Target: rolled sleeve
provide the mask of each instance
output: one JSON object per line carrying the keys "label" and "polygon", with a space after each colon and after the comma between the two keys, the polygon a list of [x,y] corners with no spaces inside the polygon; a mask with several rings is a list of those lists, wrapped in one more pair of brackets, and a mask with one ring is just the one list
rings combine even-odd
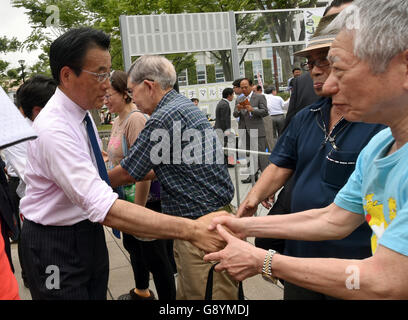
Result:
{"label": "rolled sleeve", "polygon": [[98,171],[94,165],[88,151],[78,148],[75,137],[67,133],[67,130],[59,130],[50,135],[42,135],[40,144],[41,152],[46,162],[46,173],[49,179],[53,181],[62,190],[64,195],[75,205],[82,209],[84,213],[84,219],[88,219],[93,222],[103,222],[110,208],[118,196],[107,183],[100,178]]}

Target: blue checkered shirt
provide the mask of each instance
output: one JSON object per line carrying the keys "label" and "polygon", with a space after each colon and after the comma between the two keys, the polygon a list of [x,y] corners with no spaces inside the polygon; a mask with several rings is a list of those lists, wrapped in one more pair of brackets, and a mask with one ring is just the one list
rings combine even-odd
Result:
{"label": "blue checkered shirt", "polygon": [[[121,161],[121,165],[133,177],[137,180],[143,179],[148,172],[153,168],[161,186],[161,193],[162,211],[168,214],[191,218],[196,218],[218,209],[230,203],[234,194],[234,188],[226,164],[216,164],[216,159],[223,161],[222,148],[215,132],[206,117],[189,99],[172,89],[164,96],[147,122],[146,125],[129,151],[129,155]],[[191,159],[190,155],[194,155],[196,160],[192,163],[188,163]]]}

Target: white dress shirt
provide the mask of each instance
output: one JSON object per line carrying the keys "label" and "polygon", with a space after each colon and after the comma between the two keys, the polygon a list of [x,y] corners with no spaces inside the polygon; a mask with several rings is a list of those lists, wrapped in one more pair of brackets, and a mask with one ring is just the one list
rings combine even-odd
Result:
{"label": "white dress shirt", "polygon": [[[28,142],[27,153],[27,162],[25,170],[26,194],[20,203],[20,209],[25,218],[43,225],[53,225],[57,226],[72,225],[87,219],[93,222],[103,222],[107,213],[118,196],[105,181],[100,178],[87,133],[84,120],[87,111],[80,107],[66,96],[58,87],[55,93],[34,121],[33,129],[38,133],[38,138]],[[97,142],[101,145],[99,137]],[[96,133],[96,127],[93,125]]]}
{"label": "white dress shirt", "polygon": [[264,94],[266,98],[267,102],[267,106],[269,115],[280,115],[284,114],[283,107],[284,109],[284,101],[280,96],[276,96],[272,94]]}

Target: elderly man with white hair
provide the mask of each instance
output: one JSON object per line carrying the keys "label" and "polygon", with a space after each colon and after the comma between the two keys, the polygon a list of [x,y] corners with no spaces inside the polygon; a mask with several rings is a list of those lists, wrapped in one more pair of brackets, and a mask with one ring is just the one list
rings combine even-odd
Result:
{"label": "elderly man with white hair", "polygon": [[[255,217],[238,219],[231,217],[214,219],[209,229],[216,228],[228,243],[226,248],[216,253],[208,254],[204,259],[221,261],[216,270],[227,270],[235,278],[241,280],[259,273],[268,279],[280,278],[303,287],[335,297],[349,299],[408,299],[408,231],[408,168],[406,164],[408,151],[408,0],[359,0],[339,14],[329,27],[342,29],[331,46],[328,57],[333,69],[324,86],[324,91],[331,95],[333,103],[348,121],[385,124],[389,127],[378,133],[360,154],[354,171],[347,183],[338,193],[333,203],[323,209],[315,209],[282,216]],[[241,237],[256,236],[315,241],[344,238],[360,225],[366,220],[373,231],[371,241],[373,255],[365,259],[295,258],[256,248],[230,235],[224,230],[223,225]]]}

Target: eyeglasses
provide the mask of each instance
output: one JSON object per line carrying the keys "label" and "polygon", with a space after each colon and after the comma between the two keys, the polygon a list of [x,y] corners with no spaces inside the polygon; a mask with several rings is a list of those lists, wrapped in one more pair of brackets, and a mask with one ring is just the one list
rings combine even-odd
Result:
{"label": "eyeglasses", "polygon": [[320,68],[324,68],[329,66],[330,64],[329,60],[326,57],[318,59],[317,59],[313,61],[309,61],[301,64],[301,68],[305,71],[309,71],[313,69],[314,66],[316,66]]}
{"label": "eyeglasses", "polygon": [[112,94],[108,94],[103,97],[108,100],[112,97],[112,96],[116,94],[116,92]]}
{"label": "eyeglasses", "polygon": [[81,69],[82,71],[92,75],[96,76],[96,78],[98,82],[103,82],[107,80],[111,75],[112,72],[97,73],[93,72],[83,69]]}

